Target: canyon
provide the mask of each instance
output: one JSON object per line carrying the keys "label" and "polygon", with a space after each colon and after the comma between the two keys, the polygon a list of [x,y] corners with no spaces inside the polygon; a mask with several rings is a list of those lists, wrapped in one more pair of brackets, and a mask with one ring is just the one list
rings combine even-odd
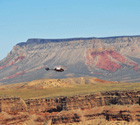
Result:
{"label": "canyon", "polygon": [[134,123],[138,124],[140,120],[140,91],[136,91],[132,90],[134,91],[113,91],[99,92],[87,94],[70,96],[61,96],[49,98],[26,99],[22,100],[24,99],[17,97],[1,97],[0,100],[0,124],[15,124],[26,125],[30,124],[34,125],[53,124],[80,124],[87,124],[87,123],[92,125],[93,123],[96,125],[97,123],[104,124],[121,124]]}
{"label": "canyon", "polygon": [[[114,37],[98,38],[94,37],[88,38],[80,38],[58,39],[29,39],[25,42],[19,43],[13,47],[13,48],[9,53],[4,59],[0,61],[0,83],[3,84],[15,83],[33,81],[31,80],[46,78],[55,78],[59,79],[73,77],[93,76],[103,80],[112,81],[135,82],[140,82],[139,74],[140,76],[140,36],[117,36],[119,37]],[[50,68],[54,68],[56,66],[65,66],[65,72],[59,73],[51,71],[45,71],[46,66]]]}
{"label": "canyon", "polygon": [[[17,43],[4,59],[0,61],[0,114],[0,124],[5,125],[5,124],[34,125],[63,124],[92,125],[104,125],[104,124],[108,125],[127,124],[131,123],[137,125],[140,121],[140,93],[139,89],[140,75],[140,36],[120,36],[116,37],[96,38],[95,37],[87,38],[52,39],[37,39],[39,38],[28,39],[27,42]],[[53,68],[56,66],[64,66],[65,72],[46,71],[45,67]]]}

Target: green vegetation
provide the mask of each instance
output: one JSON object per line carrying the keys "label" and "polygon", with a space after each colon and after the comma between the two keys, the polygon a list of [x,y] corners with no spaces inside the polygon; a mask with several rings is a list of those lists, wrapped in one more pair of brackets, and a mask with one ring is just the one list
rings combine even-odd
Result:
{"label": "green vegetation", "polygon": [[29,88],[31,89],[25,88],[11,88],[1,89],[0,92],[0,96],[4,97],[5,96],[16,96],[20,97],[24,99],[33,98],[42,98],[47,97],[64,96],[69,96],[83,94],[91,93],[95,92],[108,91],[113,91],[117,90],[121,91],[132,90],[140,90],[140,83],[104,83],[106,84],[101,83],[99,84],[89,84],[79,85],[75,85],[71,87],[63,87],[49,88],[41,89]]}

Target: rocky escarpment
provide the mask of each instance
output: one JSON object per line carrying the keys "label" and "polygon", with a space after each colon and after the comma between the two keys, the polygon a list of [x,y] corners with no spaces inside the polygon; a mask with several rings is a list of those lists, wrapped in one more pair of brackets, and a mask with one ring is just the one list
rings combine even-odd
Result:
{"label": "rocky escarpment", "polygon": [[85,122],[91,120],[100,119],[98,118],[103,119],[109,122],[114,121],[120,121],[131,122],[135,121],[139,122],[140,120],[140,91],[114,91],[110,92],[102,92],[83,95],[78,95],[70,97],[59,97],[51,98],[31,99],[23,100],[19,98],[1,98],[0,101],[0,118],[1,116],[0,124],[7,124],[11,123],[16,124],[30,123],[35,124],[44,124],[49,122],[52,124],[73,123],[78,122],[76,123]]}
{"label": "rocky escarpment", "polygon": [[[13,47],[12,51],[8,55],[7,57],[0,61],[0,83],[15,83],[31,81],[36,79],[47,78],[63,78],[72,77],[93,76],[101,79],[115,81],[120,81],[133,82],[140,81],[139,74],[140,76],[140,36],[124,36],[120,37],[96,38],[85,38],[63,39],[30,39],[26,42],[20,43]],[[56,66],[65,66],[65,73],[58,73],[51,71],[45,71],[45,66],[52,68]]]}

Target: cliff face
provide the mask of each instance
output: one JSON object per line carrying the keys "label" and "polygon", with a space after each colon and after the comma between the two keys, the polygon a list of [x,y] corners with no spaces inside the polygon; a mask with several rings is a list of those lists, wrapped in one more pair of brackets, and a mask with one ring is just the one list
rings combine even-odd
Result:
{"label": "cliff face", "polygon": [[[9,83],[24,82],[42,78],[59,78],[74,77],[89,76],[93,76],[97,77],[101,79],[121,81],[132,82],[140,81],[139,77],[140,73],[140,36],[131,36],[127,37],[123,36],[123,37],[98,38],[92,38],[58,39],[30,39],[24,43],[20,43],[13,47],[12,51],[8,55],[7,57],[0,61],[0,83]],[[66,71],[62,73],[58,73],[51,71],[45,71],[45,66],[52,68],[55,66],[62,66],[66,67]]]}
{"label": "cliff face", "polygon": [[0,101],[0,124],[10,124],[8,123],[19,124],[29,123],[36,124],[41,124],[51,122],[49,123],[53,124],[72,123],[77,122],[77,123],[82,122],[86,122],[86,121],[99,119],[99,117],[102,121],[103,119],[109,122],[114,121],[123,121],[127,122],[140,121],[140,91],[117,91],[113,92],[102,92],[85,95],[79,95],[71,97],[61,97],[49,98],[33,99],[23,100],[19,98],[1,98]]}

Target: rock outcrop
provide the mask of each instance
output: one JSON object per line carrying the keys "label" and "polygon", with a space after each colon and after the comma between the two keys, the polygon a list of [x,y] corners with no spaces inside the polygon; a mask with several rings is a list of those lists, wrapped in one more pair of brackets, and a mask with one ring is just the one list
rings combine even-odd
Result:
{"label": "rock outcrop", "polygon": [[49,121],[52,125],[53,124],[74,123],[87,122],[91,120],[95,120],[100,118],[101,120],[105,120],[109,122],[115,121],[132,122],[136,121],[139,122],[140,120],[140,91],[113,91],[109,92],[102,92],[94,93],[83,95],[77,95],[70,97],[59,97],[49,98],[31,99],[23,100],[17,97],[11,98],[1,98],[0,101],[0,124],[23,124],[27,123],[36,124],[48,124]]}
{"label": "rock outcrop", "polygon": [[[7,57],[0,61],[0,82],[5,84],[6,83],[15,83],[31,81],[36,79],[47,78],[59,78],[57,79],[64,78],[72,77],[93,76],[102,79],[107,80],[118,81],[135,82],[140,81],[139,74],[140,76],[140,36],[124,36],[120,37],[96,38],[86,38],[64,39],[30,39],[26,42],[20,43],[13,47],[12,51],[8,55]],[[61,73],[57,73],[52,71],[45,71],[45,66],[52,68],[56,66],[65,66],[66,68],[65,72]]]}

